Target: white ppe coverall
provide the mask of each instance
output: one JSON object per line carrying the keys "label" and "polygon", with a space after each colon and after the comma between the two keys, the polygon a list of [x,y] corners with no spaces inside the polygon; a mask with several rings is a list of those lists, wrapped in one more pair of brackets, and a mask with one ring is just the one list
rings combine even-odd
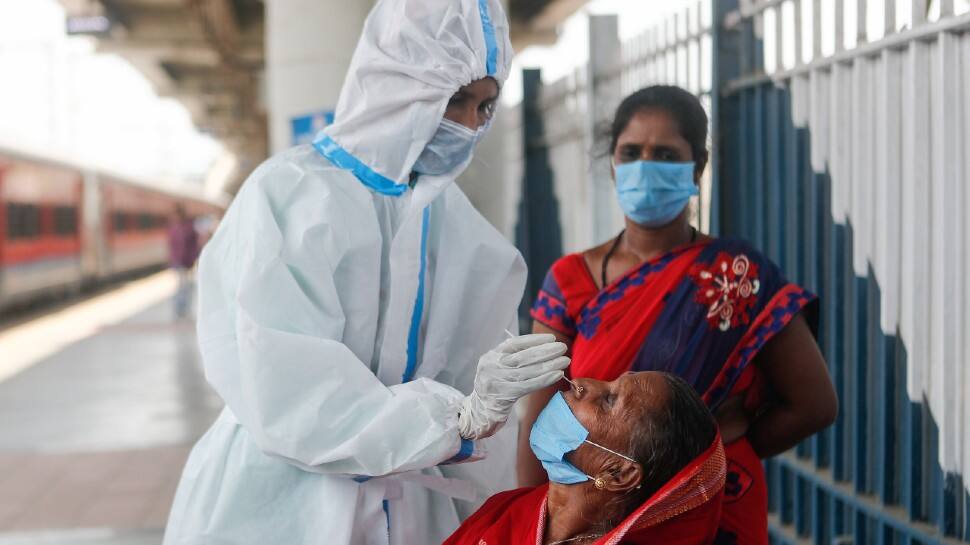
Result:
{"label": "white ppe coverall", "polygon": [[322,131],[313,145],[295,147],[266,161],[246,181],[203,254],[199,272],[199,340],[206,376],[227,407],[191,452],[178,489],[165,536],[165,545],[438,544],[486,495],[514,486],[514,422],[484,441],[462,440],[457,429],[460,401],[471,391],[479,357],[505,338],[502,330],[513,326],[525,279],[525,266],[517,250],[476,211],[453,181],[471,159],[445,176],[423,176],[409,186],[410,168],[438,127],[450,98],[460,87],[490,75],[501,85],[507,76],[511,54],[507,21],[498,0],[380,0],[367,20],[336,109],[336,123]]}

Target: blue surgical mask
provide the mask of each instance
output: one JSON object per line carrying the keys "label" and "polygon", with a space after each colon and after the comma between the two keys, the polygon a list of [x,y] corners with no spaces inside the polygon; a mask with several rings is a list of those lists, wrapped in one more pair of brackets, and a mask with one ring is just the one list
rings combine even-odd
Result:
{"label": "blue surgical mask", "polygon": [[530,433],[530,446],[546,471],[551,482],[566,484],[582,483],[593,478],[577,468],[565,459],[566,455],[586,443],[632,462],[636,461],[629,457],[587,440],[589,432],[574,416],[561,392],[557,392],[539,415]]}
{"label": "blue surgical mask", "polygon": [[616,189],[620,205],[625,215],[638,224],[650,228],[660,227],[670,223],[679,216],[688,205],[690,197],[698,194],[698,189],[694,181],[695,164],[691,162],[685,163],[677,163],[650,161],[637,161],[615,165],[616,177]]}
{"label": "blue surgical mask", "polygon": [[416,161],[411,170],[420,174],[431,175],[442,175],[450,173],[468,160],[471,156],[475,146],[485,133],[489,125],[484,125],[476,131],[447,119],[442,119],[441,124]]}

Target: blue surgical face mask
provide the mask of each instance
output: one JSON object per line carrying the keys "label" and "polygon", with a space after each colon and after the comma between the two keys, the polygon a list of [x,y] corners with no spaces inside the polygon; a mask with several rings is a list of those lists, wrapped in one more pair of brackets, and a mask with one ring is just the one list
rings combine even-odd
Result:
{"label": "blue surgical face mask", "polygon": [[411,170],[420,174],[431,175],[443,175],[452,172],[470,158],[477,143],[487,131],[489,124],[484,125],[476,131],[447,119],[442,119],[441,124],[416,161]]}
{"label": "blue surgical face mask", "polygon": [[650,228],[660,227],[670,223],[679,216],[688,205],[690,197],[698,194],[698,189],[694,182],[695,163],[677,163],[650,161],[636,161],[615,166],[616,178],[616,187],[619,203],[625,215],[638,224]]}
{"label": "blue surgical face mask", "polygon": [[583,442],[635,463],[632,458],[587,440],[588,431],[574,416],[561,392],[557,392],[539,415],[530,433],[530,446],[546,471],[551,482],[563,484],[574,484],[584,482],[593,478],[577,468],[565,459],[567,454],[576,450]]}

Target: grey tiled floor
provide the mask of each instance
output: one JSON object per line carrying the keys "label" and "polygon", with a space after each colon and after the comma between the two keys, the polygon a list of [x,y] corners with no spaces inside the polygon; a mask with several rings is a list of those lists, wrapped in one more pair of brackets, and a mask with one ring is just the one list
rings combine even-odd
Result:
{"label": "grey tiled floor", "polygon": [[143,545],[158,544],[181,468],[192,444],[206,429],[221,408],[221,401],[208,389],[199,364],[193,323],[173,321],[167,301],[153,306],[123,322],[107,327],[0,383],[0,545]]}
{"label": "grey tiled floor", "polygon": [[0,545],[158,545],[162,539],[162,530],[156,530],[118,531],[109,529],[85,529],[81,530],[48,531],[0,534]]}

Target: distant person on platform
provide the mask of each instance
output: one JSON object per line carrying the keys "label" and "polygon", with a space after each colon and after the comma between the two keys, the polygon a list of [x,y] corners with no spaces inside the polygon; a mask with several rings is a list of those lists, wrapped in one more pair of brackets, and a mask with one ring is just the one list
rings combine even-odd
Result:
{"label": "distant person on platform", "polygon": [[176,318],[184,318],[188,316],[191,305],[193,286],[192,275],[191,271],[199,255],[199,238],[192,219],[188,215],[183,205],[177,205],[174,218],[168,232],[169,258],[170,267],[177,273],[178,282],[174,300],[174,307]]}

